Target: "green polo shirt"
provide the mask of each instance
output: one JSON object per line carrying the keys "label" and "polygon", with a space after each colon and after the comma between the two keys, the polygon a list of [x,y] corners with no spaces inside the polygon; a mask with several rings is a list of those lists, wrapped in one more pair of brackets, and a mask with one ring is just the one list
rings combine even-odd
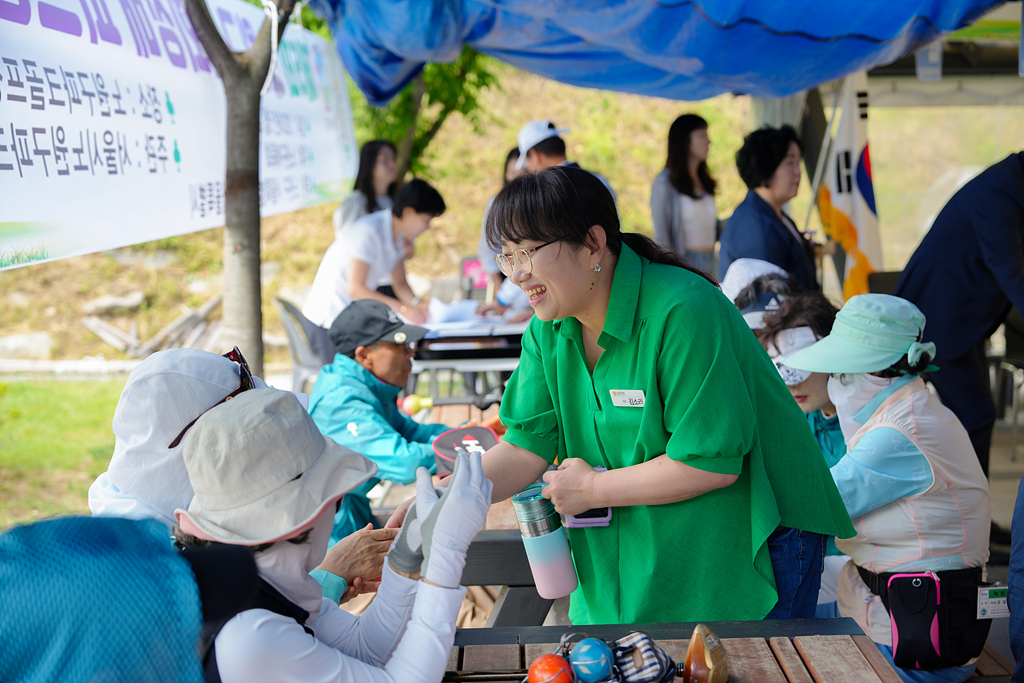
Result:
{"label": "green polo shirt", "polygon": [[[846,538],[854,535],[852,524],[807,422],[769,358],[737,310],[717,288],[686,269],[651,263],[623,245],[615,271],[605,326],[598,342],[604,350],[591,376],[586,367],[580,323],[574,318],[551,321],[533,320],[524,335],[520,365],[511,378],[501,404],[501,420],[509,427],[504,439],[549,460],[575,457],[612,470],[642,463],[664,454],[702,470],[739,475],[735,484],[686,501],[663,505],[616,507],[609,527],[568,530],[580,583],[571,598],[569,615],[574,624],[739,620],[763,618],[778,601],[766,538],[780,525]],[[644,391],[644,407],[615,407],[611,391]]]}

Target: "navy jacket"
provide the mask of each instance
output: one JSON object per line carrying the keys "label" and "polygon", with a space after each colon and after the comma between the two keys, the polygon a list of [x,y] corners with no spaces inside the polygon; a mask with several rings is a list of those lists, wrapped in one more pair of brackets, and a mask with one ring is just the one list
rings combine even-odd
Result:
{"label": "navy jacket", "polygon": [[802,237],[798,240],[777,215],[772,207],[751,189],[727,222],[721,237],[719,279],[723,279],[732,262],[741,258],[759,259],[776,265],[785,270],[799,287],[806,290],[820,290],[816,279],[813,247],[808,240]]}
{"label": "navy jacket", "polygon": [[991,334],[1007,315],[1011,304],[1024,312],[1024,152],[1019,152],[988,168],[961,188],[946,204],[910,259],[897,284],[894,294],[915,303],[926,316],[925,339],[937,343],[937,360],[958,358]]}

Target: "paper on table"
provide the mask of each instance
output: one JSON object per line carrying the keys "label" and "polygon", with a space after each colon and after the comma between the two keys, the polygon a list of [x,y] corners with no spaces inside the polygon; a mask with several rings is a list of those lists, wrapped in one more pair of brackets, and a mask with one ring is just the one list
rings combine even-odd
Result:
{"label": "paper on table", "polygon": [[451,323],[475,321],[478,317],[475,313],[481,302],[472,299],[457,301],[449,304],[441,301],[433,296],[428,304],[429,312],[428,323]]}

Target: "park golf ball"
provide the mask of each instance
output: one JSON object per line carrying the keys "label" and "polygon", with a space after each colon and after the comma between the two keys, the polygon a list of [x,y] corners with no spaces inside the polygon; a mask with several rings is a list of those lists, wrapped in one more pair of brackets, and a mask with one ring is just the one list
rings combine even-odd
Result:
{"label": "park golf ball", "polygon": [[561,656],[554,654],[544,654],[537,657],[531,664],[528,671],[528,683],[574,683],[569,663]]}
{"label": "park golf ball", "polygon": [[608,680],[612,674],[613,657],[610,647],[602,640],[595,638],[587,638],[582,640],[574,646],[570,654],[570,663],[576,679],[582,683],[596,683]]}

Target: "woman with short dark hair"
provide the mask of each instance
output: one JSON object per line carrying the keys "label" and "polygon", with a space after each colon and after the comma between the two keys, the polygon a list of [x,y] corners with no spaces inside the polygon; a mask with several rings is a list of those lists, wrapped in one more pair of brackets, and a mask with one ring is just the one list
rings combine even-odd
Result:
{"label": "woman with short dark hair", "polygon": [[747,135],[736,157],[737,168],[748,189],[747,195],[727,222],[721,240],[719,273],[722,278],[733,261],[742,258],[758,259],[782,267],[803,290],[818,290],[814,249],[810,241],[800,233],[792,219],[783,212],[783,206],[797,195],[801,177],[800,165],[802,146],[795,130],[789,125],[777,129],[766,126]]}
{"label": "woman with short dark hair", "polygon": [[717,237],[717,209],[714,198],[716,183],[708,171],[707,161],[710,144],[707,121],[696,114],[684,114],[675,120],[669,130],[666,167],[654,180],[651,191],[651,206],[655,240],[665,248],[685,256],[693,264],[707,272],[714,273],[714,248]]}
{"label": "woman with short dark hair", "polygon": [[[491,244],[501,247],[500,264],[507,277],[527,294],[536,315],[523,336],[520,364],[506,386],[500,420],[509,427],[503,442],[484,455],[485,472],[494,485],[494,501],[510,497],[544,475],[545,493],[560,513],[574,516],[594,508],[612,508],[607,525],[568,529],[580,586],[571,596],[570,618],[574,624],[677,622],[799,617],[814,615],[824,534],[851,535],[849,519],[803,417],[736,308],[721,294],[712,279],[642,235],[622,232],[612,195],[597,177],[578,168],[554,167],[513,180],[494,200],[487,225]],[[557,457],[559,470],[545,472]]]}

